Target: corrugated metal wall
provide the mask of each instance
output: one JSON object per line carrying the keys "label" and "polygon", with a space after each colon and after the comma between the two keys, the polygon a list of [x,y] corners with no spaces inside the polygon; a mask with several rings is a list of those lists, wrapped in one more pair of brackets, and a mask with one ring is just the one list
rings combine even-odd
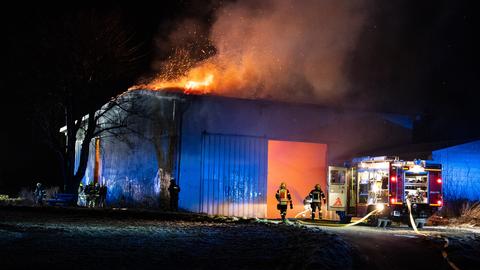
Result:
{"label": "corrugated metal wall", "polygon": [[268,148],[267,139],[260,137],[212,134],[203,133],[202,140],[201,174],[200,185],[200,211],[205,213],[234,216],[257,217],[265,217],[266,211],[267,179]]}
{"label": "corrugated metal wall", "polygon": [[480,140],[472,142],[454,146],[438,150],[432,152],[432,157],[434,161],[442,164],[442,175],[443,195],[445,201],[460,199],[479,200],[480,198]]}

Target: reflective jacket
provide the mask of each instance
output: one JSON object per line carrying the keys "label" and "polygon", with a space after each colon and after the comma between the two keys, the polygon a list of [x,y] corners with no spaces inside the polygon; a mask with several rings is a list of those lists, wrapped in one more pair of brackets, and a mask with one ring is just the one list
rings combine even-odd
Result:
{"label": "reflective jacket", "polygon": [[321,202],[321,199],[325,199],[325,196],[322,190],[320,189],[314,189],[310,192],[309,196],[312,200],[312,202]]}
{"label": "reflective jacket", "polygon": [[173,197],[178,197],[180,191],[180,187],[178,185],[174,184],[170,184],[169,188],[168,188],[170,195],[171,199]]}
{"label": "reflective jacket", "polygon": [[291,203],[291,196],[288,189],[278,189],[276,193],[276,198],[280,203],[282,205],[287,205],[290,201]]}

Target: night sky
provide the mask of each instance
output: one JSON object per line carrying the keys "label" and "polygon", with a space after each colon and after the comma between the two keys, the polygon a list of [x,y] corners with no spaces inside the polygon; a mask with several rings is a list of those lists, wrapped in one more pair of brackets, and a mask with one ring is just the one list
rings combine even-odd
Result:
{"label": "night sky", "polygon": [[[347,58],[344,73],[353,87],[342,103],[369,110],[405,113],[417,116],[419,131],[414,139],[419,142],[472,139],[480,137],[478,84],[479,45],[475,38],[478,34],[478,12],[473,1],[382,1],[370,1],[368,16],[360,31],[357,42]],[[23,186],[32,186],[39,180],[51,185],[62,185],[55,156],[41,140],[42,135],[36,126],[35,108],[40,107],[51,85],[56,83],[49,71],[56,68],[58,59],[54,61],[56,51],[69,50],[56,42],[63,25],[80,12],[91,12],[108,16],[113,13],[128,33],[132,33],[134,42],[140,44],[141,56],[134,68],[119,81],[116,89],[121,92],[136,83],[138,79],[153,73],[153,62],[168,57],[171,52],[167,46],[157,46],[173,31],[178,23],[187,18],[202,23],[202,37],[208,37],[209,26],[213,23],[215,11],[225,3],[218,1],[160,1],[155,4],[144,1],[102,1],[101,6],[95,6],[87,0],[71,7],[58,4],[23,4],[2,8],[1,14],[2,36],[2,80],[1,119],[3,126],[1,134],[2,157],[0,171],[0,194],[7,193],[15,194]],[[106,98],[97,100],[100,105]],[[203,38],[200,43],[209,43]]]}

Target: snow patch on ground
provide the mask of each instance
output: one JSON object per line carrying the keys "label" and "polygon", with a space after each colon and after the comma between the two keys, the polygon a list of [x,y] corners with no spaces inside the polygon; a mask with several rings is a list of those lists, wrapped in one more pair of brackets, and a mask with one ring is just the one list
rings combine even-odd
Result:
{"label": "snow patch on ground", "polygon": [[166,221],[161,214],[158,219],[149,214],[143,219],[142,214],[134,213],[130,216],[123,211],[121,216],[105,215],[97,211],[62,211],[28,210],[16,211],[11,209],[4,211],[0,210],[0,250],[2,265],[6,268],[22,269],[45,265],[61,268],[76,268],[123,269],[127,268],[146,269],[272,269],[355,269],[354,249],[347,243],[335,235],[319,229],[306,228],[294,223],[283,224],[273,221],[224,217],[203,217],[181,213],[178,219],[169,214]]}
{"label": "snow patch on ground", "polygon": [[480,231],[478,227],[475,228],[462,226],[457,226],[455,227],[448,227],[448,230],[443,233],[444,237],[448,238],[448,247],[445,249],[448,254],[449,259],[458,267],[463,270],[466,269],[479,269],[480,265]]}

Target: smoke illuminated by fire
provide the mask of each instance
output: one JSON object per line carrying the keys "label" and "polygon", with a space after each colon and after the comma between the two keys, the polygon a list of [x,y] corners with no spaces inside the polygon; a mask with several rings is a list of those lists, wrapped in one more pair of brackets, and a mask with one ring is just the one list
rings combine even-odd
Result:
{"label": "smoke illuminated by fire", "polygon": [[[159,64],[158,77],[130,89],[146,88],[156,90],[168,88],[183,88],[187,93],[200,94],[213,94],[252,98],[274,97],[279,99],[298,100],[330,100],[341,97],[349,87],[345,69],[348,54],[354,47],[366,16],[366,5],[364,1],[356,1],[352,2],[328,0],[323,1],[309,0],[300,1],[288,0],[253,1],[247,0],[226,4],[216,12],[216,21],[209,31],[209,39],[217,51],[206,59],[192,64],[190,60],[172,58]],[[186,26],[179,26],[168,41],[171,47],[180,47],[191,39],[190,33],[199,33],[196,29],[188,30],[195,26],[190,20]],[[187,68],[179,74],[173,61]]]}

